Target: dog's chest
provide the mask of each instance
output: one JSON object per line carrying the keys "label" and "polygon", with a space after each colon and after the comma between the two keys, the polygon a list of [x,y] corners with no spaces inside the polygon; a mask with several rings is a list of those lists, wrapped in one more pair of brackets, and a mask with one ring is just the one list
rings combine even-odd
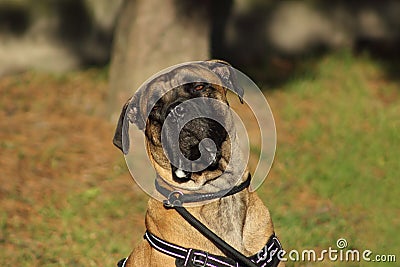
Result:
{"label": "dog's chest", "polygon": [[237,249],[242,250],[244,249],[243,238],[243,228],[246,217],[246,204],[243,198],[239,194],[237,195],[223,198],[210,205],[208,205],[201,210],[202,218],[209,228],[213,231],[220,237],[231,245]]}

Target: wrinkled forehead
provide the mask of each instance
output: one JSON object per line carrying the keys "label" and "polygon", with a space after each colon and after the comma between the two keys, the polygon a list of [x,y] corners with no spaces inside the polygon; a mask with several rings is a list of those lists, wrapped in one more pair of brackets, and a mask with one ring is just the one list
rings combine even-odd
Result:
{"label": "wrinkled forehead", "polygon": [[[183,85],[190,83],[201,82],[214,84],[218,85],[223,86],[223,83],[217,75],[212,71],[206,67],[193,63],[185,65],[174,68],[149,79],[145,84],[143,84],[136,94],[140,96],[141,107],[147,109],[147,111],[153,107],[157,101],[170,91]],[[146,110],[142,110],[142,112],[146,112]]]}
{"label": "wrinkled forehead", "polygon": [[166,73],[162,74],[149,82],[146,87],[146,90],[150,90],[154,93],[159,93],[160,96],[173,89],[188,83],[202,82],[207,83],[218,84],[222,85],[222,83],[218,76],[213,72],[205,67],[193,64],[181,66],[174,69]]}

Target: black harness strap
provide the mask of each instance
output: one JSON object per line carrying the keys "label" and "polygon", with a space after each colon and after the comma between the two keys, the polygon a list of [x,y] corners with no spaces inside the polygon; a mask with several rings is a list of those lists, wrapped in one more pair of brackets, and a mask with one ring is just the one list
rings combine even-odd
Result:
{"label": "black harness strap", "polygon": [[121,259],[117,264],[117,267],[125,267],[125,264],[128,259],[129,258],[125,258]]}
{"label": "black harness strap", "polygon": [[148,241],[151,246],[160,252],[170,256],[176,258],[176,266],[213,266],[217,267],[221,266],[226,267],[237,267],[236,263],[231,259],[220,256],[207,253],[207,252],[190,248],[185,248],[168,242],[159,238],[152,234],[148,230],[143,237]]}
{"label": "black harness strap", "polygon": [[214,193],[205,194],[197,193],[185,195],[177,191],[172,191],[172,192],[156,183],[156,188],[167,198],[164,202],[164,206],[167,208],[174,208],[182,217],[207,238],[222,251],[227,255],[245,266],[252,267],[258,267],[241,253],[227,243],[214,233],[198,220],[183,207],[183,203],[196,202],[226,197],[237,193],[245,189],[250,185],[251,179],[251,175],[249,174],[248,178],[243,182],[237,186],[235,186],[231,189],[224,190]]}
{"label": "black harness strap", "polygon": [[[148,231],[145,232],[144,238],[148,241],[151,246],[160,252],[175,258],[176,267],[257,267],[275,267],[280,263],[279,252],[283,249],[275,234],[272,235],[263,249],[253,256],[248,258],[227,243],[214,233],[198,220],[183,207],[183,203],[191,203],[205,201],[213,199],[226,197],[237,193],[247,188],[250,184],[251,178],[250,174],[247,180],[229,190],[222,190],[218,192],[202,194],[202,193],[183,194],[182,192],[169,190],[163,187],[156,181],[156,189],[167,198],[163,203],[165,208],[173,208],[188,222],[196,229],[207,238],[228,257],[221,256],[207,253],[207,252],[191,248],[186,248],[170,243],[155,236]],[[126,259],[120,261],[118,264],[119,267],[124,267]]]}
{"label": "black harness strap", "polygon": [[[237,267],[246,266],[230,258],[212,254],[204,251],[191,248],[185,248],[168,242],[152,234],[148,230],[143,237],[148,241],[151,246],[160,252],[175,258],[176,267]],[[282,248],[278,240],[275,235],[272,235],[263,249],[255,255],[248,258],[255,266],[262,267],[275,267],[279,264],[278,253]]]}
{"label": "black harness strap", "polygon": [[241,253],[227,243],[209,229],[192,215],[183,207],[174,207],[175,210],[187,221],[196,229],[211,241],[215,245],[222,251],[227,255],[239,262],[244,266],[253,267],[258,267],[254,263]]}

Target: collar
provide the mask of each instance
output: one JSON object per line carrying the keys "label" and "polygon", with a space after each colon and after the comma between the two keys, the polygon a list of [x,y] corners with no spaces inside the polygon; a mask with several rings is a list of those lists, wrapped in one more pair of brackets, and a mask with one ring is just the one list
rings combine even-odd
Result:
{"label": "collar", "polygon": [[161,185],[156,178],[155,184],[156,190],[163,195],[166,199],[163,203],[165,207],[183,206],[183,204],[187,204],[199,202],[207,201],[219,198],[227,197],[228,196],[233,195],[249,187],[251,180],[251,175],[249,174],[247,179],[239,185],[232,187],[234,188],[227,189],[212,193],[191,193],[185,194],[181,191],[177,190],[171,190],[168,188]]}

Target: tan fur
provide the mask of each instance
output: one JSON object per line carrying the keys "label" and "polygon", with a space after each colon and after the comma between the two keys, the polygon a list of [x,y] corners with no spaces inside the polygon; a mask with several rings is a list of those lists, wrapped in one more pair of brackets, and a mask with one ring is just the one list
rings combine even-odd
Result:
{"label": "tan fur", "polygon": [[[202,222],[224,240],[245,255],[250,256],[255,254],[263,248],[269,238],[273,233],[273,226],[268,209],[263,204],[257,195],[246,190],[239,193],[199,207],[188,208],[189,212]],[[168,210],[163,207],[162,203],[154,199],[150,199],[148,205],[148,210],[146,216],[146,227],[150,232],[167,241],[184,247],[200,249],[213,254],[224,255],[220,250],[190,225],[174,210]],[[143,266],[162,267],[175,266],[175,259],[165,255],[151,248],[146,240],[143,240],[130,255],[126,265],[130,267]],[[282,263],[278,266],[284,266]]]}

